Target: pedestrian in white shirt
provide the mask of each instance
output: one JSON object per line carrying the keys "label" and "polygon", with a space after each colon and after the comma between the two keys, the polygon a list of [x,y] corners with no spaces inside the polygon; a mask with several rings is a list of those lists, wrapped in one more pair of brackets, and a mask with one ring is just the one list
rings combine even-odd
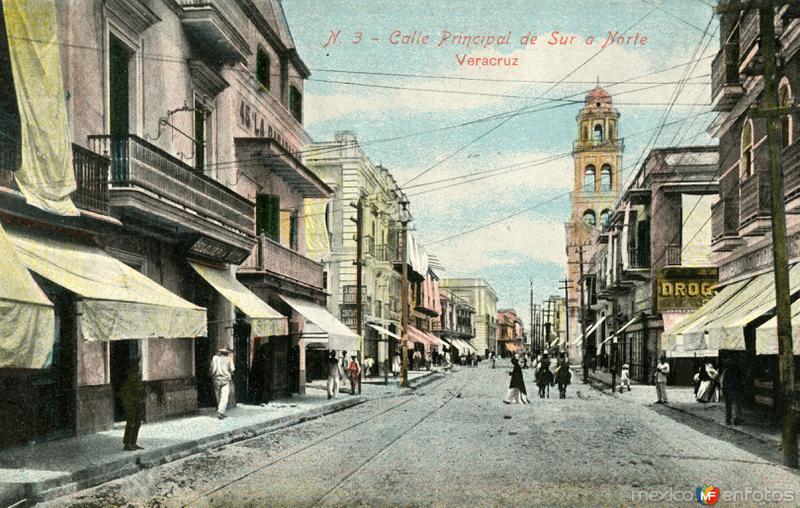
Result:
{"label": "pedestrian in white shirt", "polygon": [[218,404],[217,413],[218,418],[222,419],[226,417],[226,412],[232,379],[232,374],[235,369],[232,356],[230,356],[231,350],[224,346],[218,350],[216,355],[213,357],[211,365],[211,372],[216,398]]}
{"label": "pedestrian in white shirt", "polygon": [[668,403],[666,386],[667,382],[667,377],[670,371],[670,367],[667,361],[666,355],[662,354],[656,368],[655,375],[657,394],[658,399],[656,403],[664,404]]}

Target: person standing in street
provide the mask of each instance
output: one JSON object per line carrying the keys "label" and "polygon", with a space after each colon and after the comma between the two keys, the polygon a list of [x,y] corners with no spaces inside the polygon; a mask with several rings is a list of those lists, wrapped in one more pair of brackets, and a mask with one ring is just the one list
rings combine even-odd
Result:
{"label": "person standing in street", "polygon": [[332,350],[329,355],[327,363],[328,374],[327,379],[327,391],[328,399],[335,398],[339,392],[341,375],[341,367],[336,355],[336,352]]}
{"label": "person standing in street", "polygon": [[721,389],[725,404],[725,412],[726,424],[731,425],[737,425],[742,424],[740,399],[741,379],[741,371],[738,360],[734,358],[729,361],[729,364],[723,372],[721,379]]}
{"label": "person standing in street", "polygon": [[544,352],[536,373],[536,380],[539,391],[540,398],[545,398],[547,387],[552,383],[552,374],[550,370],[550,362],[547,351]]}
{"label": "person standing in street", "polygon": [[566,393],[567,387],[570,383],[572,378],[572,373],[566,360],[562,358],[563,359],[559,359],[555,375],[555,379],[558,386],[560,399],[566,399]]}
{"label": "person standing in street", "polygon": [[420,366],[421,354],[419,350],[414,350],[412,357],[413,361],[413,370],[420,370]]}
{"label": "person standing in street", "polygon": [[232,374],[235,369],[232,359],[230,355],[231,350],[224,346],[218,350],[216,355],[212,358],[211,372],[216,398],[218,404],[217,411],[217,416],[220,420],[226,417],[226,413],[230,391],[230,385],[232,381]]}
{"label": "person standing in street", "polygon": [[509,374],[511,377],[506,397],[502,400],[506,404],[515,404],[520,403],[525,404],[529,404],[524,380],[519,362],[516,357],[512,357],[511,362],[513,367],[512,370]]}
{"label": "person standing in street", "polygon": [[141,379],[139,364],[139,358],[130,361],[127,373],[127,377],[120,390],[120,397],[125,415],[126,423],[123,439],[124,451],[136,451],[144,448],[137,444],[139,430],[141,425],[142,407],[144,388]]}
{"label": "person standing in street", "polygon": [[670,367],[667,361],[666,355],[662,353],[659,361],[656,367],[655,376],[657,395],[658,399],[656,403],[667,404],[668,402],[666,386],[667,382],[667,378],[670,371]]}
{"label": "person standing in street", "polygon": [[347,368],[349,376],[351,388],[351,394],[354,395],[361,392],[361,369],[357,360],[357,358],[354,354],[351,358]]}
{"label": "person standing in street", "polygon": [[629,366],[627,363],[622,365],[620,376],[619,392],[623,394],[623,387],[627,387],[628,392],[632,391],[631,390],[630,380],[629,373]]}
{"label": "person standing in street", "polygon": [[401,358],[399,353],[397,353],[393,358],[391,368],[392,373],[394,377],[396,377],[400,374],[401,366]]}

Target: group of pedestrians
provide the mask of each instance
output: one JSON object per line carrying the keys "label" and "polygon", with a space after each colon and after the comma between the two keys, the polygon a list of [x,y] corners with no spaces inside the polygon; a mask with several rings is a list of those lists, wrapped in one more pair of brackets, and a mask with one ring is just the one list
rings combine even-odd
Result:
{"label": "group of pedestrians", "polygon": [[331,350],[328,357],[327,365],[328,369],[327,384],[327,399],[336,398],[340,390],[340,383],[345,378],[349,379],[350,384],[351,394],[354,395],[361,392],[361,368],[356,355],[351,355],[350,360],[347,362],[347,351],[342,351],[341,360],[337,357],[336,351]]}
{"label": "group of pedestrians", "polygon": [[[573,375],[567,360],[566,356],[559,356],[554,365],[550,360],[548,352],[544,352],[532,360],[531,364],[534,371],[533,377],[538,388],[539,398],[549,398],[549,387],[558,385],[559,399],[566,399],[567,387],[571,384]],[[504,403],[509,404],[521,403],[525,405],[529,402],[522,372],[521,361],[514,355],[511,360],[512,364],[511,379]]]}

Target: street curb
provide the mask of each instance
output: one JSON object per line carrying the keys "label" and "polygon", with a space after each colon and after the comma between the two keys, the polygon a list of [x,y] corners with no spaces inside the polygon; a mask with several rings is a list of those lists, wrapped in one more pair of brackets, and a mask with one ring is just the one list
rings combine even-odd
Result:
{"label": "street curb", "polygon": [[26,507],[44,501],[90,488],[109,481],[131,475],[143,470],[184,458],[201,452],[244,440],[350,408],[366,402],[367,398],[363,396],[355,396],[304,412],[208,436],[201,439],[184,442],[138,453],[133,456],[92,465],[84,469],[42,481],[13,484],[3,484],[0,490],[0,506]]}

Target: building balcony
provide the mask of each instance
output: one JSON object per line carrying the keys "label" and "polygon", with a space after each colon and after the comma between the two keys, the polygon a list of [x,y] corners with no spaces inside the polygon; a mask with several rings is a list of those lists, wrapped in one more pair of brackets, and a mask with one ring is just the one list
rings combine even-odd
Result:
{"label": "building balcony", "polygon": [[377,261],[387,263],[392,263],[396,255],[396,248],[392,246],[387,244],[381,245],[375,245],[375,257]]}
{"label": "building balcony", "polygon": [[[71,196],[72,201],[79,209],[104,215],[109,215],[109,174],[110,160],[106,157],[102,156],[76,144],[72,144],[73,168],[77,187]],[[18,190],[13,171],[6,168],[16,167],[16,149],[13,144],[0,143],[0,186],[14,190]]]}
{"label": "building balcony", "polygon": [[712,73],[711,77],[712,87],[712,103],[714,111],[731,111],[734,106],[742,96],[744,92],[743,88],[740,83],[739,74],[738,43],[726,45],[716,56],[712,63]]}
{"label": "building balcony", "polygon": [[239,274],[244,277],[251,277],[257,274],[266,274],[313,289],[322,290],[324,282],[323,271],[323,265],[314,261],[291,249],[260,234],[249,258],[239,267]]}
{"label": "building balcony", "polygon": [[95,135],[89,137],[90,149],[97,154],[111,157],[111,174],[110,205],[112,209],[171,235],[201,235],[206,237],[203,242],[192,247],[201,255],[213,253],[213,257],[235,264],[241,264],[250,254],[254,239],[254,203],[213,179],[197,172],[190,166],[150,143],[134,135],[119,136]]}
{"label": "building balcony", "polygon": [[[343,285],[342,288],[342,296],[341,305],[353,305],[357,304],[357,285]],[[366,300],[366,286],[361,285],[362,300]]]}
{"label": "building balcony", "polygon": [[665,252],[665,266],[681,266],[681,259],[682,249],[680,244],[671,244],[667,246]]}
{"label": "building balcony", "polygon": [[363,256],[375,257],[376,252],[375,249],[375,242],[373,237],[369,235],[364,235],[362,241],[362,252]]}
{"label": "building balcony", "polygon": [[739,214],[738,197],[730,197],[721,199],[712,205],[712,247],[715,251],[722,252],[727,252],[732,250],[743,243],[739,236],[738,232],[739,226]]}
{"label": "building balcony", "polygon": [[[783,166],[785,199],[787,203],[794,200],[800,196],[800,141],[796,141],[783,149],[782,166]],[[800,206],[796,205],[790,208],[795,209],[800,208]]]}
{"label": "building balcony", "polygon": [[769,173],[765,171],[758,171],[740,183],[739,210],[739,236],[760,235],[769,230],[771,222],[770,217],[770,194]]}
{"label": "building balcony", "polygon": [[738,73],[752,76],[762,74],[764,66],[763,62],[763,58],[759,50],[760,32],[760,18],[758,9],[754,9],[746,12],[742,17],[739,28],[739,66]]}
{"label": "building balcony", "polygon": [[238,62],[246,63],[248,57],[253,54],[242,31],[248,26],[248,20],[233,1],[225,0],[175,0],[178,6],[177,13],[190,39],[203,49],[201,54],[205,54],[212,60],[229,63]]}
{"label": "building balcony", "polygon": [[628,248],[629,258],[629,270],[648,270],[650,267],[650,251],[649,246],[631,246]]}

